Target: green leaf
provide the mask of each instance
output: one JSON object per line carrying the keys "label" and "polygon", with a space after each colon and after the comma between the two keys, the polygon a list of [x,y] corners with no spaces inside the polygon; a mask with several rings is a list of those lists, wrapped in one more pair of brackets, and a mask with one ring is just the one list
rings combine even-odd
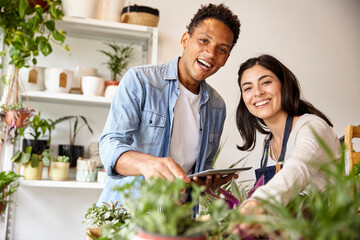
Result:
{"label": "green leaf", "polygon": [[19,5],[19,13],[21,18],[24,18],[26,10],[27,9],[29,5],[28,0],[20,0]]}
{"label": "green leaf", "polygon": [[65,40],[65,36],[57,31],[58,30],[54,30],[53,32],[53,36],[55,40],[62,42],[66,41]]}
{"label": "green leaf", "polygon": [[34,168],[39,166],[39,155],[35,154],[32,154],[31,157],[31,167],[32,167]]}
{"label": "green leaf", "polygon": [[13,162],[16,162],[21,156],[22,152],[21,151],[17,151],[11,158],[12,163]]}
{"label": "green leaf", "polygon": [[52,51],[52,50],[51,46],[47,40],[45,41],[40,41],[39,44],[39,48],[40,50],[44,56],[48,56]]}
{"label": "green leaf", "polygon": [[[55,29],[55,22],[53,21],[47,21],[46,20],[45,25],[50,32],[53,32]],[[54,37],[56,40],[55,36]]]}
{"label": "green leaf", "polygon": [[25,164],[29,162],[30,161],[31,155],[30,153],[22,153],[21,155],[20,164]]}

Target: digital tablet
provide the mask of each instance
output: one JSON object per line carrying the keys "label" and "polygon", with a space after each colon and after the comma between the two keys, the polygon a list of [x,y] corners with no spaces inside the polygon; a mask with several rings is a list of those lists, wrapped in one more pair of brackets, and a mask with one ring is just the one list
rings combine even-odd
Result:
{"label": "digital tablet", "polygon": [[193,178],[195,176],[200,177],[204,177],[208,175],[213,175],[220,174],[221,176],[226,175],[227,175],[251,169],[253,167],[245,167],[241,168],[236,168],[218,169],[212,169],[206,170],[201,172],[188,175],[189,178]]}

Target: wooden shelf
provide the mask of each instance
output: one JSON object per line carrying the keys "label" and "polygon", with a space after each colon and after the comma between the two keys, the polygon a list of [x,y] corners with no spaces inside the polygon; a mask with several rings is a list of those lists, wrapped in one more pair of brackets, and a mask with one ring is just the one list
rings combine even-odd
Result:
{"label": "wooden shelf", "polygon": [[147,41],[152,38],[154,32],[157,32],[157,28],[147,26],[131,24],[122,23],[118,22],[104,21],[95,19],[83,18],[64,16],[62,20],[57,22],[56,25],[57,28],[61,28],[66,31],[68,36],[82,37],[84,38],[91,37],[91,39],[96,39],[109,40],[111,39],[116,40],[123,39],[132,40]]}
{"label": "wooden shelf", "polygon": [[52,187],[65,188],[69,188],[94,189],[102,189],[106,186],[104,183],[90,182],[81,182],[73,180],[65,181],[42,180],[27,180],[21,179],[20,182],[20,186],[39,187],[49,187],[54,188]]}
{"label": "wooden shelf", "polygon": [[[86,96],[79,94],[57,93],[42,91],[27,91],[26,93],[29,98],[30,101],[45,101],[48,103],[52,102],[53,103],[57,103],[74,104],[83,105],[96,106],[109,107],[111,103],[111,99],[109,98],[102,97],[98,96]],[[24,93],[22,93],[22,99],[26,99],[26,97]]]}

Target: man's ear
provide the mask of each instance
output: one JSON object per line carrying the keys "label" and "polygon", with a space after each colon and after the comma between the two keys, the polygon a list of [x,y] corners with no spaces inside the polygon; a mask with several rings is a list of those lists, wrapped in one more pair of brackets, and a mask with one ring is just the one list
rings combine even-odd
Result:
{"label": "man's ear", "polygon": [[184,32],[184,34],[183,34],[181,39],[180,42],[182,47],[185,48],[188,40],[190,38],[190,34],[188,32]]}

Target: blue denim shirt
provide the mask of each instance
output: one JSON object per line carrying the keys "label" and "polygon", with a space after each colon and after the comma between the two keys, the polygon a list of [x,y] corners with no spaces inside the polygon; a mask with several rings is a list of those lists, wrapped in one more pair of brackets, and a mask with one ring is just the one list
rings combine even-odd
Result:
{"label": "blue denim shirt", "polygon": [[[109,113],[100,141],[100,156],[106,171],[110,177],[98,201],[98,205],[107,202],[118,200],[122,203],[120,192],[111,190],[114,186],[122,185],[133,180],[135,177],[128,177],[120,175],[114,171],[114,167],[118,158],[124,153],[128,151],[135,151],[153,155],[159,157],[169,157],[170,140],[174,118],[174,106],[179,95],[178,82],[178,57],[168,63],[159,65],[152,65],[133,67],[124,75],[119,85],[113,98]],[[204,80],[201,84],[202,92],[200,107],[200,115],[199,146],[197,152],[197,159],[194,168],[194,172],[197,172],[212,168],[212,163],[218,149],[226,115],[226,111],[225,104],[221,96],[209,85]]]}

